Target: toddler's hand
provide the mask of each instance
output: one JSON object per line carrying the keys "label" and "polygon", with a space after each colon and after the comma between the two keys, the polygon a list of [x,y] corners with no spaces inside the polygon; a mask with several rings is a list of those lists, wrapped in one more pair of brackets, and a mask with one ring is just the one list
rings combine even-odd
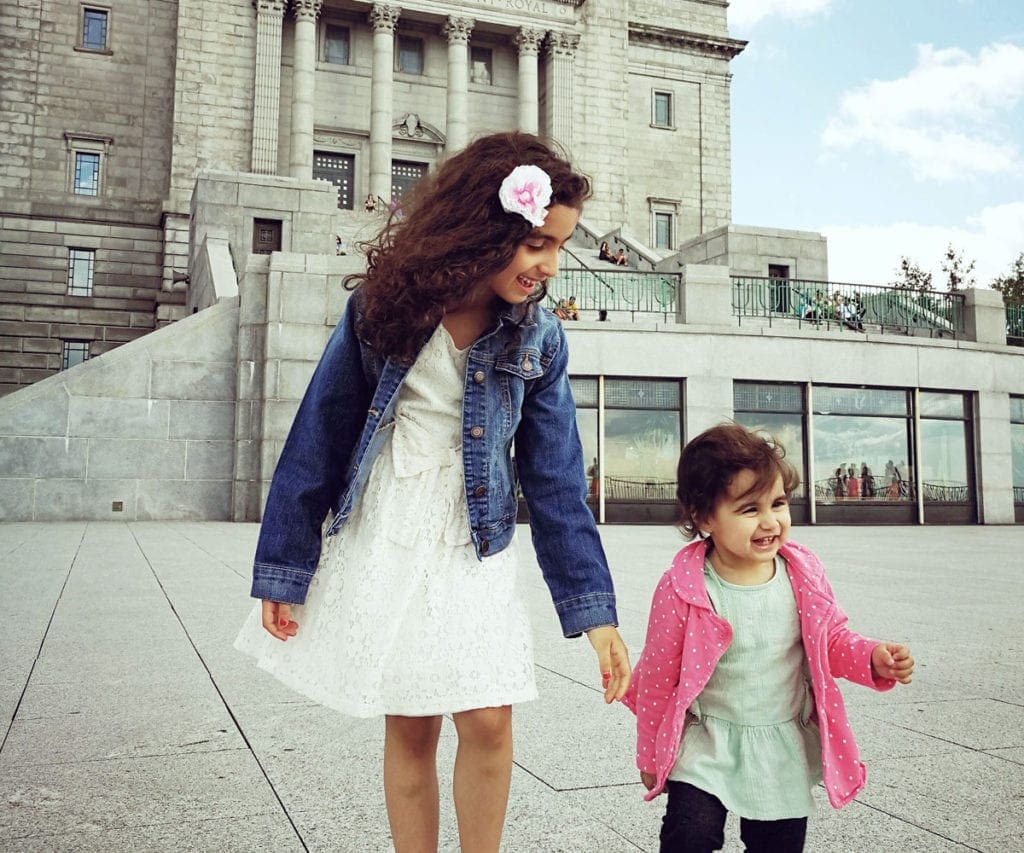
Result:
{"label": "toddler's hand", "polygon": [[871,661],[872,668],[877,678],[892,679],[904,684],[910,683],[914,664],[910,651],[906,646],[896,643],[880,643],[872,650]]}
{"label": "toddler's hand", "polygon": [[655,774],[642,771],[640,773],[641,780],[645,787],[648,791],[652,790],[656,785],[657,779]]}

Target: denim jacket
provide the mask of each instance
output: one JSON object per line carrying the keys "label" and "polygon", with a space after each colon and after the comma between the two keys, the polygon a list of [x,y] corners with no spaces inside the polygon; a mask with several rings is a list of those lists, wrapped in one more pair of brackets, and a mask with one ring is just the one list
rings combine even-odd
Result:
{"label": "denim jacket", "polygon": [[[462,452],[470,532],[479,559],[500,552],[510,543],[517,516],[516,475],[526,499],[535,551],[566,637],[575,636],[594,627],[618,624],[612,580],[592,515],[585,502],[587,492],[582,452],[567,372],[567,341],[559,321],[537,305],[509,306],[470,348],[466,369],[462,425]],[[328,343],[301,403],[278,462],[267,499],[254,562],[252,595],[257,598],[301,604],[319,560],[323,524],[329,510],[334,513],[326,535],[333,535],[350,515],[394,420],[396,399],[409,369],[381,355],[355,333],[362,294],[355,291]]]}

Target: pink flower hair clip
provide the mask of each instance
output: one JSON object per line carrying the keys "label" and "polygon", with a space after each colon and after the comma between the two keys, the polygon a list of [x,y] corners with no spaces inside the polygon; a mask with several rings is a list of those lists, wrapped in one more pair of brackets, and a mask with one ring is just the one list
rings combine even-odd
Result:
{"label": "pink flower hair clip", "polygon": [[520,214],[535,227],[543,225],[546,219],[548,206],[552,195],[551,177],[540,167],[533,165],[521,165],[514,168],[510,174],[503,180],[498,195],[503,208],[506,212]]}

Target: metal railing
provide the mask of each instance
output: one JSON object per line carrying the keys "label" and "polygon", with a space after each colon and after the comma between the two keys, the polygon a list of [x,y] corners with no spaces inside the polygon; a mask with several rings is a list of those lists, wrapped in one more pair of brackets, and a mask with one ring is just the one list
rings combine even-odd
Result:
{"label": "metal railing", "polygon": [[1024,345],[1024,304],[1012,303],[1005,306],[1006,316],[1006,327],[1007,343],[1019,345]]}
{"label": "metal railing", "polygon": [[639,480],[609,477],[604,477],[605,496],[607,500],[638,501],[652,502],[659,501],[672,502],[676,500],[676,481],[648,480]]}
{"label": "metal railing", "polygon": [[770,325],[773,319],[786,319],[801,324],[857,330],[900,331],[907,334],[924,330],[933,336],[962,336],[964,332],[964,294],[930,291],[923,292],[891,287],[793,279],[750,277],[733,277],[733,313],[741,323],[746,316],[766,319]]}
{"label": "metal railing", "polygon": [[582,267],[563,269],[548,282],[548,305],[553,308],[562,300],[575,296],[575,307],[582,311],[628,312],[632,318],[639,314],[659,315],[666,321],[675,316],[680,274],[629,270],[593,270]]}

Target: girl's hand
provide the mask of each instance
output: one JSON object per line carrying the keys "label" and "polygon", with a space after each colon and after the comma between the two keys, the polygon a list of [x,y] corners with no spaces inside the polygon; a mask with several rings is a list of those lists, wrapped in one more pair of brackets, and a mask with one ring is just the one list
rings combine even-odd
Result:
{"label": "girl's hand", "polygon": [[632,670],[628,656],[628,651],[615,626],[602,626],[587,631],[588,639],[597,654],[606,704],[623,697],[628,687]]}
{"label": "girl's hand", "polygon": [[286,641],[288,637],[297,635],[298,624],[291,619],[291,604],[262,600],[262,625],[271,635],[280,640]]}
{"label": "girl's hand", "polygon": [[896,643],[880,643],[872,649],[871,662],[873,672],[878,678],[893,679],[904,684],[910,683],[914,664],[910,651],[906,646]]}
{"label": "girl's hand", "polygon": [[641,780],[645,787],[649,791],[655,787],[657,781],[656,774],[642,771],[640,773]]}

